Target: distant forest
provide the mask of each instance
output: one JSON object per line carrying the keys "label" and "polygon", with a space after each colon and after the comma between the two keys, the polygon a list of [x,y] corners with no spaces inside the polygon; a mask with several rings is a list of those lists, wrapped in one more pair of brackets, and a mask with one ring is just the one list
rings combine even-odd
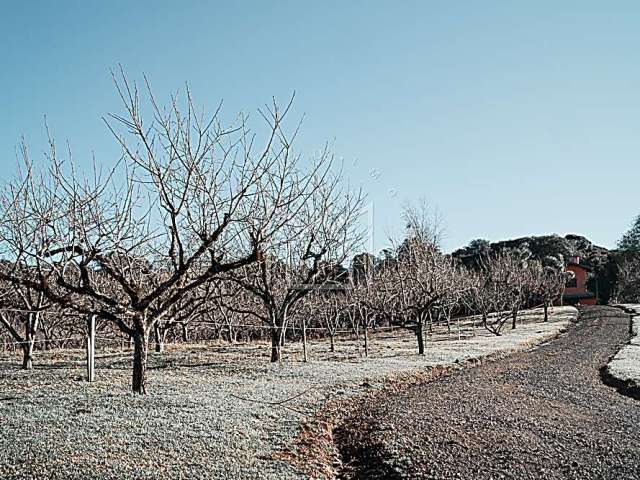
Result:
{"label": "distant forest", "polygon": [[614,301],[637,301],[639,284],[635,279],[640,251],[640,217],[618,243],[618,248],[611,250],[594,244],[584,236],[570,233],[564,237],[557,235],[530,236],[496,242],[492,242],[482,239],[473,240],[468,245],[453,252],[452,255],[460,260],[468,267],[478,265],[482,258],[504,250],[524,250],[530,252],[531,257],[543,261],[551,257],[566,261],[579,256],[580,262],[591,269],[586,288],[597,295],[598,303],[604,304]]}

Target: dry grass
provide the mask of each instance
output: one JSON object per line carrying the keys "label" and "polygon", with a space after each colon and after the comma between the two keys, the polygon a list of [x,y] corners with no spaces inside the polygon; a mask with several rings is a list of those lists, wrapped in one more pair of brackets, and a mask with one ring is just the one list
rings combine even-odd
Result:
{"label": "dry grass", "polygon": [[19,357],[10,355],[0,356],[0,478],[122,478],[304,478],[300,470],[275,454],[290,450],[305,418],[309,418],[328,402],[337,402],[383,386],[389,376],[411,377],[438,365],[450,365],[502,351],[518,350],[552,337],[575,317],[575,309],[557,307],[550,323],[540,323],[540,312],[527,312],[523,317],[523,325],[501,337],[495,337],[477,328],[475,336],[449,337],[444,328],[435,332],[424,356],[417,356],[414,334],[406,331],[382,331],[371,335],[370,358],[364,359],[362,342],[347,338],[337,340],[335,353],[330,353],[328,340],[310,341],[311,362],[303,364],[300,344],[288,344],[283,365],[272,365],[268,363],[269,347],[266,343],[236,345],[208,344],[169,346],[165,354],[151,354],[149,376],[150,396],[138,397],[129,393],[131,354],[118,348],[100,350],[96,360],[97,381],[91,385],[85,382],[84,352],[79,350],[39,353],[32,373],[19,370]]}

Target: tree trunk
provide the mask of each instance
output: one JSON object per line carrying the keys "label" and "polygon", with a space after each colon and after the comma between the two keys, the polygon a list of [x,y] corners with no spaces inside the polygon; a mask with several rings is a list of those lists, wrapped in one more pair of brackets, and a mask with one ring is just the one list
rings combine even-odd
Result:
{"label": "tree trunk", "polygon": [[25,332],[24,343],[22,344],[23,354],[23,360],[22,369],[29,370],[33,369],[33,360],[34,336],[32,330],[32,315],[33,314],[29,313],[25,323]]}
{"label": "tree trunk", "polygon": [[133,335],[134,345],[133,370],[132,385],[132,392],[138,394],[146,394],[146,374],[148,350],[148,332],[145,327],[141,330],[136,330]]}
{"label": "tree trunk", "polygon": [[33,350],[34,344],[31,339],[23,344],[23,358],[22,369],[27,370],[31,370],[33,367]]}
{"label": "tree trunk", "polygon": [[517,310],[513,310],[512,313],[512,330],[515,329],[516,329],[516,325],[517,315],[518,314]]}
{"label": "tree trunk", "polygon": [[273,363],[281,361],[281,333],[282,329],[279,327],[272,327],[271,332],[272,347],[271,350],[271,362]]}
{"label": "tree trunk", "polygon": [[166,331],[158,325],[155,325],[154,329],[155,351],[157,353],[163,353],[165,345]]}
{"label": "tree trunk", "polygon": [[234,331],[231,325],[228,325],[228,343],[233,344],[235,341],[235,336]]}
{"label": "tree trunk", "polygon": [[419,355],[424,355],[425,351],[424,343],[423,326],[423,319],[419,317],[416,327],[416,334],[418,345],[418,351]]}
{"label": "tree trunk", "polygon": [[183,341],[185,343],[188,343],[189,340],[187,326],[187,325],[183,323],[181,324]]}
{"label": "tree trunk", "polygon": [[47,351],[51,350],[52,346],[52,341],[50,333],[45,328],[41,329],[44,337],[43,349]]}
{"label": "tree trunk", "polygon": [[544,303],[544,322],[547,322],[548,320],[548,303],[546,300]]}
{"label": "tree trunk", "polygon": [[303,317],[302,324],[302,330],[303,350],[303,361],[306,362],[308,361],[307,344],[306,325],[306,321]]}
{"label": "tree trunk", "polygon": [[333,332],[330,332],[330,352],[335,352],[335,347],[334,336]]}

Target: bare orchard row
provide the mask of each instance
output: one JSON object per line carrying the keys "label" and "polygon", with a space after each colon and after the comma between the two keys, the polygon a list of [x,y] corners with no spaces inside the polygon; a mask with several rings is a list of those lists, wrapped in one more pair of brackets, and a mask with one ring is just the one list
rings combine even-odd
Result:
{"label": "bare orchard row", "polygon": [[210,114],[195,107],[189,92],[161,106],[146,81],[141,91],[122,74],[113,78],[122,103],[121,111],[104,118],[122,154],[108,169],[98,160],[90,172],[76,164],[70,154],[61,156],[53,138],[45,162],[33,162],[23,143],[19,174],[4,186],[0,198],[0,319],[6,335],[23,347],[25,368],[31,368],[34,349],[42,339],[47,347],[59,345],[83,330],[88,318],[95,317],[102,332],[130,337],[134,345],[132,391],[145,394],[148,345],[153,334],[158,345],[177,329],[201,336],[217,331],[206,324],[219,326],[217,335],[260,334],[266,330],[271,339],[271,361],[280,362],[286,328],[303,321],[302,341],[310,328],[323,328],[331,338],[346,324],[359,325],[365,330],[384,323],[415,329],[419,353],[424,353],[423,327],[426,321],[450,320],[451,316],[471,312],[481,314],[485,327],[497,335],[522,306],[537,302],[547,305],[560,294],[564,281],[563,265],[532,260],[523,252],[505,252],[484,259],[469,270],[438,250],[438,227],[420,208],[405,211],[409,227],[406,238],[379,260],[364,253],[347,262],[362,246],[363,194],[348,187],[334,167],[332,154],[326,147],[307,160],[293,148],[299,126],[288,127],[284,122],[292,106],[274,103],[259,111],[262,122],[251,127],[244,113],[227,123],[219,106]]}

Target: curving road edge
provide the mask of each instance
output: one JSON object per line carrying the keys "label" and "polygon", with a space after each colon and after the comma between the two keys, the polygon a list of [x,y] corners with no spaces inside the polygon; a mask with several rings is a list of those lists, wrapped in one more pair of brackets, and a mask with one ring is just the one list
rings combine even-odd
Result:
{"label": "curving road edge", "polygon": [[617,388],[619,392],[640,400],[640,304],[621,304],[614,306],[623,310],[631,316],[630,321],[630,329],[631,337],[629,343],[623,346],[611,359],[605,368],[603,377],[606,383]]}
{"label": "curving road edge", "polygon": [[[459,341],[433,343],[420,362],[413,363],[413,368],[395,368],[391,371],[385,367],[390,359],[370,359],[368,363],[375,362],[377,375],[358,379],[358,385],[367,387],[367,391],[355,390],[350,394],[336,398],[319,406],[316,412],[301,423],[301,431],[283,455],[287,462],[293,465],[310,478],[342,478],[344,455],[337,439],[340,435],[341,427],[367,399],[395,394],[413,385],[458,371],[471,368],[521,352],[535,349],[557,338],[566,332],[568,327],[579,320],[579,311],[573,306],[555,306],[548,322],[537,321],[520,327],[513,331],[507,329],[503,336],[484,335]],[[524,312],[542,316],[542,309],[533,309]]]}

